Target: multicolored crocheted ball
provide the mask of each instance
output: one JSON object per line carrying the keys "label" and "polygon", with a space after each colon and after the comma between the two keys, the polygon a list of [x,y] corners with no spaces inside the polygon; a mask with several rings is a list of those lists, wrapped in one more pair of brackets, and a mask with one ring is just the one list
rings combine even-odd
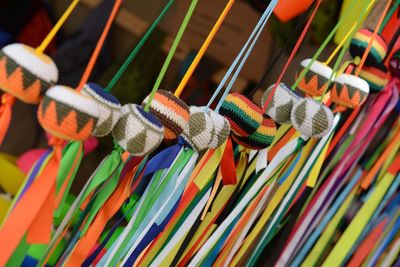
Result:
{"label": "multicolored crocheted ball", "polygon": [[[189,108],[186,103],[181,100],[168,91],[162,90],[158,90],[155,95],[151,103],[150,107],[150,111],[157,116],[159,120],[165,128],[164,134],[165,138],[170,140],[175,139],[182,133],[184,128],[188,125],[190,119],[190,115]],[[149,97],[147,96],[144,100],[142,105],[144,106],[147,102]]]}
{"label": "multicolored crocheted ball", "polygon": [[250,135],[256,131],[261,124],[263,119],[262,110],[255,104],[250,100],[244,96],[237,93],[232,93],[227,95],[220,109],[220,114],[224,116],[229,122],[232,130],[237,136],[245,137]]}
{"label": "multicolored crocheted ball", "polygon": [[[290,124],[291,122],[290,118],[293,105],[295,103],[299,100],[299,96],[284,84],[280,83],[277,87],[266,109],[266,113],[270,117],[276,122],[280,124]],[[263,94],[261,100],[261,106],[263,107],[266,101],[270,95],[275,85],[271,85]]]}
{"label": "multicolored crocheted ball", "polygon": [[85,95],[69,87],[57,85],[50,88],[46,93],[39,105],[38,112],[38,116],[39,122],[46,131],[55,136],[65,140],[84,140],[91,136],[99,117],[100,112],[98,106],[93,98]]}
{"label": "multicolored crocheted ball", "polygon": [[226,141],[229,136],[230,132],[230,125],[227,119],[215,111],[210,109],[209,108],[208,113],[213,122],[215,132],[209,147],[214,149],[220,146]]}
{"label": "multicolored crocheted ball", "polygon": [[232,136],[233,140],[237,143],[247,148],[256,150],[260,150],[265,148],[269,146],[273,142],[276,131],[276,125],[274,121],[266,116],[264,116],[262,124],[259,127],[254,133],[247,137],[241,137],[234,134]]}
{"label": "multicolored crocheted ball", "polygon": [[333,120],[333,113],[327,106],[312,99],[312,98],[307,97],[298,101],[293,107],[291,115],[291,120],[294,128],[307,138],[312,137],[319,138],[323,136],[328,133],[332,126]]}
{"label": "multicolored crocheted ball", "polygon": [[105,92],[103,88],[98,85],[94,83],[88,83],[82,88],[82,93],[89,96],[93,98],[97,104],[100,112],[98,121],[93,132],[93,136],[100,137],[108,135],[112,130],[120,117],[120,113],[121,105],[119,101],[116,97],[109,93]]}
{"label": "multicolored crocheted ball", "polygon": [[[351,40],[349,50],[353,58],[357,57],[362,58],[363,55],[367,48],[369,43],[373,36],[373,32],[368,29],[360,29],[353,37]],[[373,41],[372,40],[372,45],[365,62],[365,65],[370,66],[375,66],[383,61],[387,53],[388,49],[386,42],[381,35],[377,34]]]}
{"label": "multicolored crocheted ball", "polygon": [[157,117],[149,112],[144,111],[143,107],[135,104],[126,104],[121,109],[121,116],[114,128],[112,134],[116,141],[123,149],[136,156],[142,156],[151,152],[159,146],[163,139],[164,135],[164,128],[160,121],[157,118]]}
{"label": "multicolored crocheted ball", "polygon": [[394,53],[389,62],[389,69],[393,77],[395,77],[400,78],[400,50],[399,50]]}
{"label": "multicolored crocheted ball", "polygon": [[0,52],[0,88],[4,91],[14,96],[24,102],[32,104],[38,104],[45,91],[58,81],[58,70],[52,59],[46,55],[36,53],[34,48],[21,44],[16,43],[5,46]]}
{"label": "multicolored crocheted ball", "polygon": [[364,80],[356,76],[351,74],[347,74],[343,73],[338,76],[335,80],[331,93],[331,97],[332,101],[338,105],[349,108],[354,108],[362,105],[365,101],[369,93],[369,87],[368,83]]}
{"label": "multicolored crocheted ball", "polygon": [[[318,96],[322,96],[325,90],[329,83],[329,80],[332,74],[333,70],[328,66],[318,61],[314,61],[305,75],[298,85],[298,88],[305,93],[313,97]],[[300,63],[300,67],[296,76],[296,78],[301,74],[304,69],[308,66],[312,59],[305,59]]]}
{"label": "multicolored crocheted ball", "polygon": [[208,112],[204,110],[204,108],[194,106],[189,107],[190,113],[190,119],[189,124],[185,128],[182,134],[182,136],[194,149],[198,151],[202,151],[208,148],[212,141],[215,133],[215,129],[214,124]]}
{"label": "multicolored crocheted ball", "polygon": [[361,70],[358,76],[368,82],[371,94],[372,93],[377,93],[383,90],[383,89],[387,84],[389,82],[390,76],[389,72],[385,65],[381,63],[377,66],[364,66]]}

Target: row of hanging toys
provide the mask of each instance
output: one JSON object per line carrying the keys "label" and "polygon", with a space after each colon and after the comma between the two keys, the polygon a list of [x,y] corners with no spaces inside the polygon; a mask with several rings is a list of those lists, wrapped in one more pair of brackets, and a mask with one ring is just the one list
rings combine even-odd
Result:
{"label": "row of hanging toys", "polygon": [[[390,189],[384,199],[378,192],[383,187],[389,188],[390,184],[396,188],[396,181],[392,174],[397,174],[395,157],[398,150],[396,123],[398,112],[393,111],[398,103],[398,80],[392,71],[392,79],[382,92],[371,99],[361,112],[351,129],[343,138],[334,152],[321,178],[324,182],[319,183],[312,199],[309,200],[309,204],[296,224],[285,249],[280,256],[280,263],[291,261],[296,266],[302,262],[310,264],[322,264],[321,260],[311,254],[320,253],[326,248],[324,241],[334,232],[323,229],[328,226],[333,229],[348,207],[342,203],[351,203],[360,193],[365,195],[368,189],[371,197],[377,193],[381,200],[386,200],[378,206],[372,197],[368,199],[363,207],[363,215],[358,213],[325,261],[326,265],[335,262],[343,263],[349,259],[358,238],[369,231],[363,227],[367,225],[366,221],[360,223],[360,215],[369,221],[371,214],[365,213],[365,208],[372,212],[377,212],[382,209],[390,196]],[[377,132],[388,120],[391,111],[395,122],[387,137]],[[360,266],[362,261],[367,259],[368,252],[359,249],[359,254],[351,258],[352,263],[358,262]],[[367,163],[360,162],[360,158],[369,156],[364,153],[369,145],[377,150],[369,160],[364,159]],[[374,32],[376,34],[390,6],[389,0]],[[378,170],[383,167],[375,184],[376,188],[371,187]],[[374,143],[379,144],[380,138],[387,138],[377,149]],[[389,174],[385,172],[392,161],[392,167]],[[391,10],[399,8],[397,2]],[[373,45],[373,40],[369,40],[369,46]],[[358,230],[353,230],[356,223]],[[377,161],[378,153],[382,153]],[[338,193],[343,189],[345,193]],[[318,207],[323,209],[317,212]],[[335,211],[341,213],[335,215]],[[390,124],[386,126],[390,129]]]}
{"label": "row of hanging toys", "polygon": [[[81,92],[82,87],[88,79],[121,3],[121,1],[116,1],[111,12],[99,41],[91,57],[77,90],[65,86],[55,85],[49,88],[46,92],[42,91],[34,96],[37,98],[35,103],[39,102],[38,115],[39,122],[50,135],[49,144],[52,148],[39,159],[32,168],[24,184],[16,196],[0,231],[2,252],[0,264],[18,264],[22,262],[31,244],[47,244],[51,239],[53,224],[53,217],[59,219],[64,213],[64,204],[74,177],[82,159],[83,151],[82,141],[90,137],[95,128],[100,116],[99,108],[94,98]],[[35,71],[48,72],[50,76],[57,72],[56,67],[49,57],[42,54],[46,46],[51,40],[77,4],[78,1],[73,1],[69,7],[49,34],[37,51],[22,45],[14,44],[3,48],[7,50],[9,46],[22,51],[17,57],[30,60],[29,67],[35,67]],[[65,145],[65,141],[70,141]]]}

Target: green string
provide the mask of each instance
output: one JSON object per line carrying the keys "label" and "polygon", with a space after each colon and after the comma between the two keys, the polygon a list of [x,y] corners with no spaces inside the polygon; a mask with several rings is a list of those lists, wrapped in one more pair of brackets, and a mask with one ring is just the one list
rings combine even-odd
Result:
{"label": "green string", "polygon": [[397,0],[390,10],[388,14],[386,16],[378,32],[381,33],[390,19],[400,3],[400,0]]}
{"label": "green string", "polygon": [[[335,26],[330,33],[323,43],[317,51],[312,58],[312,59],[305,68],[304,68],[291,88],[293,90],[295,90],[300,82],[304,77],[308,71],[311,67],[311,66],[321,54],[332,38],[341,24],[352,12],[351,8],[349,8]],[[376,0],[372,0],[370,1],[365,1],[364,5],[363,10],[366,10],[370,2]],[[355,4],[357,0],[353,0],[353,2],[351,6]],[[360,13],[364,14],[366,12],[364,11]],[[359,27],[354,27],[357,28]]]}
{"label": "green string", "polygon": [[170,0],[156,19],[148,29],[134,49],[130,54],[118,71],[109,83],[105,89],[106,92],[110,92],[124,72],[125,72],[128,67],[139,51],[140,51],[144,44],[152,33],[161,20],[170,8],[174,2],[174,0]]}
{"label": "green string", "polygon": [[168,67],[178,46],[181,39],[190,19],[198,2],[198,0],[192,0],[192,2],[185,16],[176,36],[168,54],[160,72],[149,96],[149,98],[145,106],[145,111],[149,111],[150,105],[153,99],[156,92],[160,85],[162,80],[164,77]]}

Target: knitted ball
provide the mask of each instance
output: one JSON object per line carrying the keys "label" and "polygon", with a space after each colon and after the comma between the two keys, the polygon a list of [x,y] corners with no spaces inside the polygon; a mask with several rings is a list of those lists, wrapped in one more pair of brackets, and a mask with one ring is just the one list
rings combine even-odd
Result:
{"label": "knitted ball", "polygon": [[228,120],[224,117],[215,111],[210,109],[209,108],[208,113],[212,120],[213,121],[215,133],[209,146],[211,148],[216,148],[220,146],[226,141],[229,136],[230,132],[230,126]]}
{"label": "knitted ball", "polygon": [[[266,114],[279,124],[291,124],[290,118],[293,105],[295,103],[299,100],[299,96],[295,94],[292,90],[282,83],[280,83],[277,87],[266,109]],[[271,93],[275,85],[271,85],[264,93],[261,99],[261,106],[263,106]]]}
{"label": "knitted ball", "polygon": [[[157,116],[159,120],[163,125],[165,127],[164,136],[167,139],[176,139],[183,131],[189,122],[190,116],[189,108],[186,103],[174,96],[171,92],[163,90],[158,90],[155,95],[151,103],[150,107],[150,111]],[[143,106],[147,103],[148,99],[148,95],[143,102]]]}
{"label": "knitted ball", "polygon": [[395,52],[389,62],[389,68],[392,75],[394,77],[400,78],[400,50],[399,50]]}
{"label": "knitted ball", "polygon": [[16,43],[5,46],[0,52],[0,88],[4,91],[27,103],[35,104],[39,103],[41,97],[45,92],[49,88],[58,80],[58,70],[52,59],[46,55],[42,54],[37,54],[33,48],[25,45]]}
{"label": "knitted ball", "polygon": [[84,140],[91,136],[99,117],[100,112],[98,106],[93,98],[85,95],[69,87],[57,85],[50,88],[46,93],[39,105],[38,112],[38,116],[39,122],[46,131],[59,138],[67,140]]}
{"label": "knitted ball", "polygon": [[360,106],[364,103],[369,93],[369,87],[368,83],[364,80],[354,75],[350,74],[344,74],[339,75],[335,80],[331,94],[332,102],[344,107],[353,108]]}
{"label": "knitted ball", "polygon": [[[349,51],[353,58],[357,57],[361,58],[366,50],[371,39],[372,39],[373,33],[370,29],[360,29],[353,37],[350,44]],[[372,45],[370,50],[367,56],[365,63],[368,66],[375,66],[382,62],[385,57],[387,53],[388,49],[386,42],[381,35],[377,34],[373,41],[372,40]]]}
{"label": "knitted ball", "polygon": [[327,106],[312,99],[307,97],[300,100],[294,104],[291,115],[291,120],[294,128],[301,133],[304,137],[312,137],[319,138],[323,136],[328,133],[332,126],[333,118],[333,113]]}
{"label": "knitted ball", "polygon": [[[313,97],[316,96],[322,96],[323,93],[328,85],[331,76],[333,71],[330,67],[318,61],[314,61],[305,75],[298,85],[298,88],[305,93]],[[312,59],[305,59],[300,63],[300,67],[297,74],[297,78],[301,74],[304,69],[308,66]]]}
{"label": "knitted ball", "polygon": [[266,148],[273,142],[276,131],[276,125],[274,121],[266,116],[264,116],[262,124],[258,128],[254,133],[247,137],[241,137],[234,134],[232,136],[233,140],[237,143],[247,148],[256,150],[260,150]]}
{"label": "knitted ball", "polygon": [[117,98],[111,94],[104,91],[99,85],[92,83],[88,83],[82,88],[82,93],[91,97],[92,97],[97,104],[99,109],[99,118],[93,132],[94,136],[100,137],[108,135],[112,130],[117,122],[119,118],[120,114],[121,105]]}
{"label": "knitted ball", "polygon": [[204,150],[208,148],[212,141],[215,133],[215,129],[213,121],[210,116],[209,113],[202,108],[194,106],[189,107],[190,113],[190,119],[189,123],[185,128],[182,134],[182,136],[192,147],[198,151]]}
{"label": "knitted ball", "polygon": [[359,77],[363,79],[368,82],[371,93],[377,93],[383,90],[383,89],[389,81],[390,77],[389,71],[388,70],[384,64],[379,64],[377,67],[373,66],[367,67],[369,66],[364,66],[360,72]]}
{"label": "knitted ball", "polygon": [[250,100],[244,96],[237,93],[232,93],[227,95],[220,109],[220,114],[224,116],[229,122],[232,130],[237,136],[241,136],[245,137],[250,135],[256,131],[261,124],[263,119],[262,110]]}
{"label": "knitted ball", "polygon": [[136,156],[141,156],[149,153],[156,149],[163,140],[164,132],[164,128],[163,126],[156,116],[148,112],[144,111],[143,107],[135,104],[126,104],[121,109],[121,115],[112,132],[113,136],[119,145],[125,150]]}

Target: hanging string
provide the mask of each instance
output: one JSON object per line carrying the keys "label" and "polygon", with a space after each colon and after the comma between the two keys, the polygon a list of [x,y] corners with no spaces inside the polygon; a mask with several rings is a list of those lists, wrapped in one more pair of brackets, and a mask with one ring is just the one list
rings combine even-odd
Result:
{"label": "hanging string", "polygon": [[112,89],[123,74],[131,63],[137,54],[141,49],[152,33],[156,27],[165,15],[170,8],[174,2],[174,0],[170,0],[146,32],[141,39],[134,49],[129,55],[125,61],[117,72],[111,80],[105,89],[106,92],[111,92]]}
{"label": "hanging string", "polygon": [[99,40],[93,52],[85,70],[82,76],[79,84],[77,88],[79,92],[87,82],[93,69],[96,62],[103,46],[110,29],[116,15],[122,2],[122,0],[115,0],[115,3],[113,8],[107,21]]}
{"label": "hanging string", "polygon": [[185,16],[176,36],[171,47],[164,63],[158,76],[151,92],[149,96],[149,100],[147,102],[145,106],[145,111],[149,111],[150,105],[153,99],[155,94],[159,87],[161,83],[161,82],[165,75],[168,67],[179,44],[181,39],[191,17],[198,2],[198,0],[193,0]]}
{"label": "hanging string", "polygon": [[187,84],[190,78],[209,46],[219,29],[222,23],[225,19],[227,15],[235,1],[236,0],[229,0],[223,11],[209,34],[206,39],[190,66],[186,72],[183,78],[177,88],[174,94],[175,96],[179,97]]}
{"label": "hanging string", "polygon": [[65,23],[69,16],[72,12],[79,2],[79,0],[73,0],[69,7],[68,7],[60,18],[39,46],[36,49],[36,53],[41,54],[43,53],[55,36],[64,23]]}
{"label": "hanging string", "polygon": [[264,115],[267,107],[272,99],[272,95],[273,96],[287,69],[289,65],[293,59],[299,48],[304,39],[314,17],[322,1],[323,0],[318,0],[318,1],[303,31],[294,48],[291,54],[288,59],[288,60],[279,77],[275,85],[265,102],[262,110]]}

